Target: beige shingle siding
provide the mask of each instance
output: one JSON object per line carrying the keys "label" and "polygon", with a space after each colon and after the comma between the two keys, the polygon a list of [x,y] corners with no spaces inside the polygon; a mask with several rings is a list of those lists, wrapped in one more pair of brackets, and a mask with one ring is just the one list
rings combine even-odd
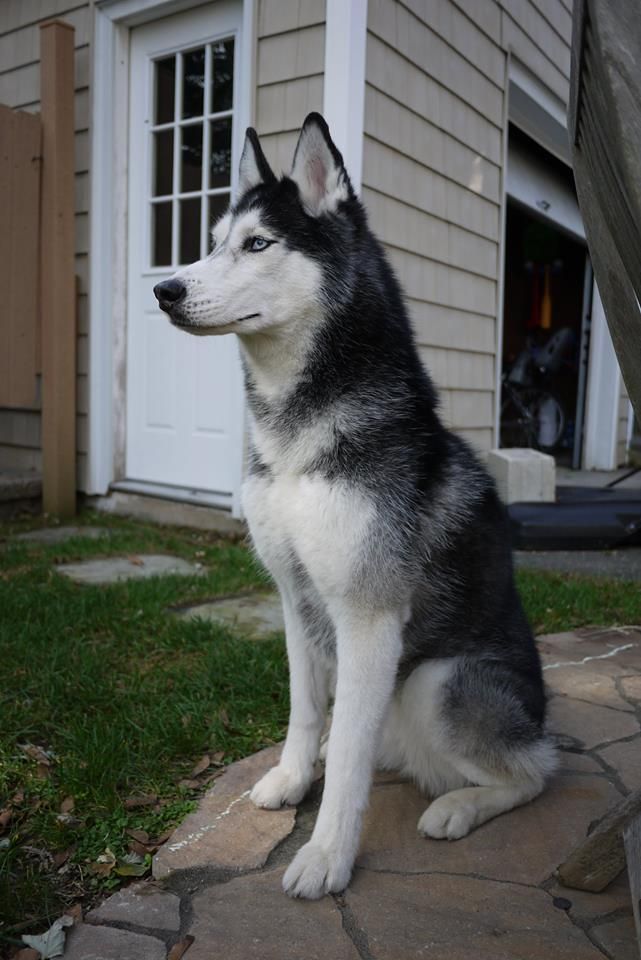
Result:
{"label": "beige shingle siding", "polygon": [[443,411],[448,423],[486,449],[493,441],[496,356],[500,307],[501,226],[506,64],[508,51],[564,104],[567,100],[570,66],[571,2],[558,0],[369,0],[367,45],[363,193],[374,228],[383,239],[406,293],[421,353],[443,393]]}
{"label": "beige shingle siding", "polygon": [[266,155],[276,172],[286,171],[290,168],[299,128],[308,112],[322,110],[325,43],[325,0],[259,0],[257,19],[257,58],[256,125]]}
{"label": "beige shingle siding", "polygon": [[[79,486],[83,489],[87,444],[87,313],[89,228],[88,219],[88,191],[90,107],[90,44],[93,27],[93,12],[90,2],[79,3],[72,0],[3,0],[0,4],[0,102],[14,108],[38,113],[40,106],[40,23],[55,17],[73,25],[75,32],[75,117],[76,273],[79,278],[78,320],[77,445],[79,456]],[[10,467],[40,467],[40,414],[24,413],[0,410],[0,461]]]}
{"label": "beige shingle siding", "polygon": [[363,193],[373,227],[383,241],[406,293],[421,355],[441,390],[442,413],[447,422],[483,450],[491,447],[493,426],[500,222],[502,137],[505,55],[499,44],[501,10],[496,3],[481,3],[480,16],[468,16],[469,3],[446,0],[370,0],[368,8]]}

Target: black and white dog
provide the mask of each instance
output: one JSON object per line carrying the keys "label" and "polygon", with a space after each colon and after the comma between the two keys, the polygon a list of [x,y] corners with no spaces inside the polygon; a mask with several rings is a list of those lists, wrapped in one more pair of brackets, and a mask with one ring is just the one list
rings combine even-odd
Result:
{"label": "black and white dog", "polygon": [[280,763],[257,783],[250,797],[260,808],[298,803],[310,787],[331,691],[334,703],[322,802],[311,840],[301,848],[284,875],[284,888],[290,895],[312,898],[343,889],[349,882],[375,765],[411,776],[432,800],[418,822],[419,834],[457,840],[482,823],[537,796],[555,765],[554,747],[544,732],[545,703],[539,658],[514,583],[506,517],[491,480],[466,444],[441,425],[434,388],[418,357],[399,286],[359,202],[322,116],[310,113],[302,128],[290,176],[274,177],[253,130],[248,130],[241,160],[238,201],[214,228],[214,252],[154,288],[160,304],[177,327],[198,335],[236,333],[240,339],[252,425],[248,475],[244,485],[244,507],[256,549],[278,585],[284,609],[291,687],[290,724]]}

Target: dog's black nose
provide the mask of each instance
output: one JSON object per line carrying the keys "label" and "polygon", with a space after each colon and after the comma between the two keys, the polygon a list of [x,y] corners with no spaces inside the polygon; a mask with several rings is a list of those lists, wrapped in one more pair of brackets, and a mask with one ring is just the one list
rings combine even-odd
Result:
{"label": "dog's black nose", "polygon": [[159,302],[161,309],[168,311],[184,298],[186,293],[186,287],[180,280],[170,279],[157,284],[154,288],[154,293]]}

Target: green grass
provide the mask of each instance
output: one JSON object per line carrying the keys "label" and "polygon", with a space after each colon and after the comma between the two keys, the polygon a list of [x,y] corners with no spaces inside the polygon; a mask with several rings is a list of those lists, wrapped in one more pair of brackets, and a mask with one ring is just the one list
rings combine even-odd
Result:
{"label": "green grass", "polygon": [[[99,541],[82,538],[48,547],[5,540],[0,549],[0,809],[18,795],[10,825],[0,839],[0,941],[31,929],[44,929],[70,901],[85,900],[123,881],[114,873],[101,879],[89,869],[108,848],[118,859],[127,853],[132,828],[156,838],[193,808],[198,791],[178,784],[203,754],[224,752],[225,764],[282,738],[286,729],[288,702],[286,658],[282,638],[259,642],[245,641],[210,623],[181,621],[167,614],[168,607],[266,586],[266,581],[245,546],[204,533],[166,528],[86,513],[79,521],[108,528],[109,536]],[[520,570],[518,580],[528,613],[538,633],[564,630],[587,624],[641,623],[641,592],[636,585]],[[159,578],[104,587],[77,586],[54,572],[53,563],[104,555],[134,555],[144,552],[171,552],[203,565],[203,576]],[[49,776],[23,751],[24,744],[38,745],[52,754]],[[158,800],[143,808],[128,809],[127,797],[154,794]],[[51,854],[73,850],[61,873],[51,863]],[[74,804],[71,815],[60,820],[61,804],[71,796]],[[19,529],[0,525],[0,539]]]}
{"label": "green grass", "polygon": [[526,611],[536,634],[562,632],[584,626],[608,626],[641,624],[641,590],[638,582],[625,582],[604,578],[594,578],[582,576],[520,569],[517,573],[517,582]]}
{"label": "green grass", "polygon": [[[16,806],[7,845],[0,847],[0,934],[32,918],[38,924],[55,918],[66,899],[84,889],[117,882],[115,875],[99,882],[85,871],[107,847],[117,856],[127,852],[127,829],[144,829],[154,838],[191,808],[193,793],[177,785],[204,752],[223,752],[228,763],[284,736],[288,707],[286,657],[281,639],[252,644],[206,622],[183,622],[167,614],[167,607],[266,585],[246,547],[209,536],[99,518],[112,532],[107,540],[74,539],[63,546],[43,547],[7,542],[0,552],[0,810],[21,790],[25,798]],[[76,560],[95,555],[133,555],[143,552],[172,552],[204,565],[204,576],[159,578],[104,587],[80,587],[57,574],[51,567],[56,560]],[[28,851],[62,851],[76,845],[72,859],[78,866],[59,877],[42,856]],[[39,779],[36,763],[19,746],[31,742],[53,753],[49,778]],[[160,800],[153,807],[127,811],[124,800],[139,794],[156,794]],[[74,797],[71,827],[57,818],[64,798]]]}

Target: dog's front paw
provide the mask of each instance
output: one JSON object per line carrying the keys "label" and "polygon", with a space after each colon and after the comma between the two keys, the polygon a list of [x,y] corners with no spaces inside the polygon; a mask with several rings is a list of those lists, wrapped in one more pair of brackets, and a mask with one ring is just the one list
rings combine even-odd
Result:
{"label": "dog's front paw", "polygon": [[350,879],[352,866],[350,862],[346,862],[336,853],[326,849],[318,843],[310,841],[300,849],[285,873],[283,880],[283,889],[289,896],[310,899],[318,899],[325,894],[344,890]]}
{"label": "dog's front paw", "polygon": [[279,765],[274,767],[257,782],[250,795],[250,799],[258,807],[270,809],[276,809],[285,804],[295,805],[301,801],[309,787],[310,781],[294,774]]}
{"label": "dog's front paw", "polygon": [[471,803],[451,794],[444,795],[433,801],[420,818],[418,824],[418,830],[422,835],[437,839],[455,840],[466,836],[476,824],[476,807]]}

